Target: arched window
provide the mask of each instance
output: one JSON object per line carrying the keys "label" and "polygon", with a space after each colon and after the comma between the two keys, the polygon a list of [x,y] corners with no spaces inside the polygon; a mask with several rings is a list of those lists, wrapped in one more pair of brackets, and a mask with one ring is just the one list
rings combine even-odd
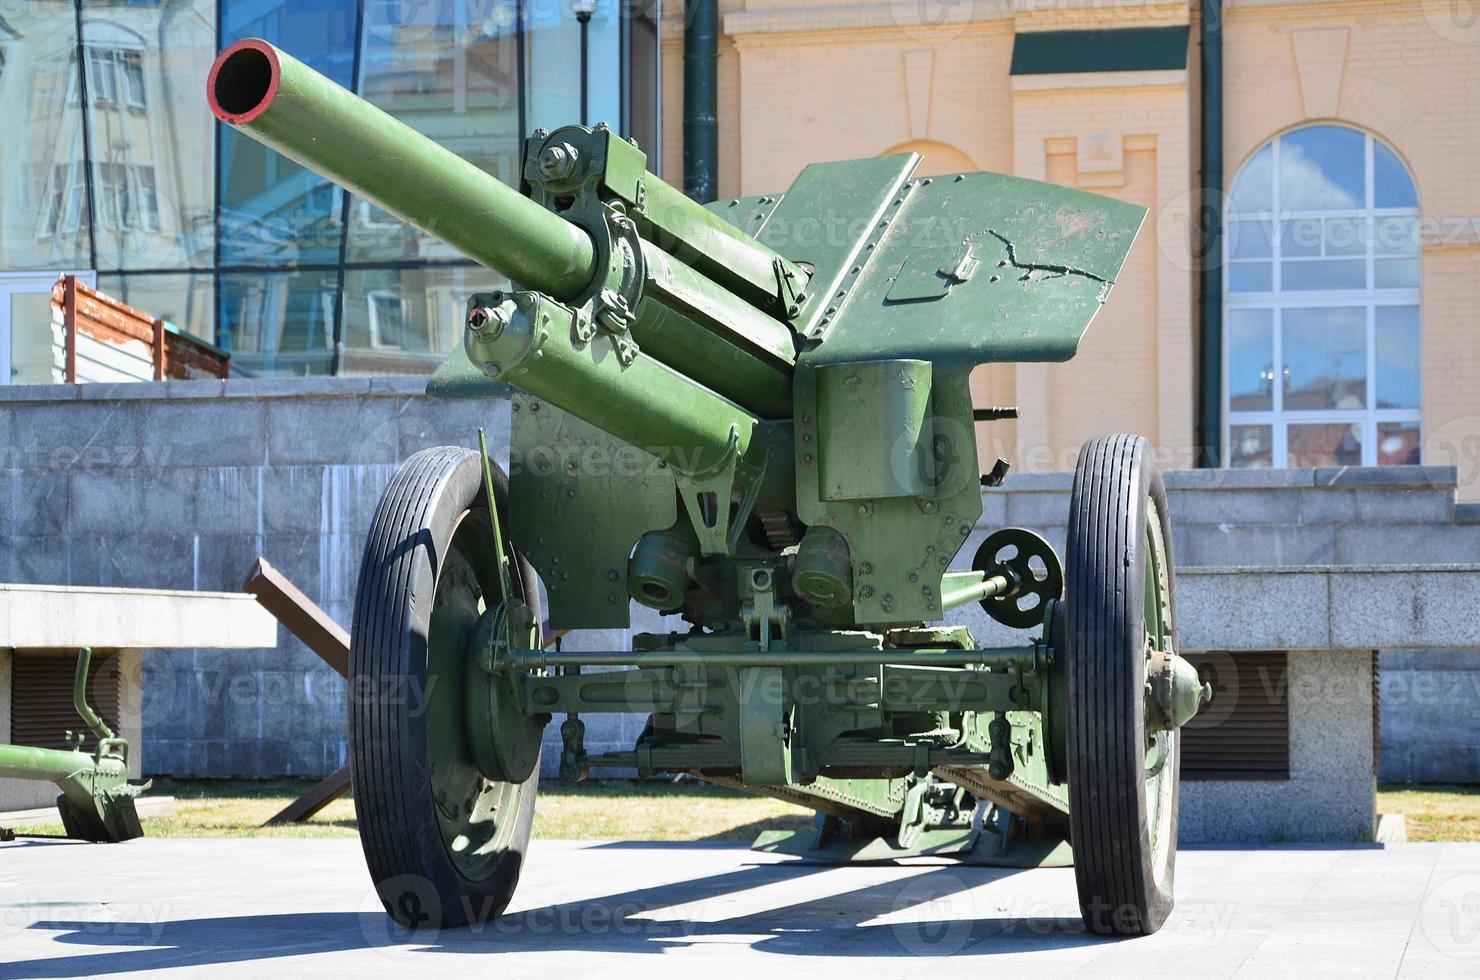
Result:
{"label": "arched window", "polygon": [[1389,465],[1419,462],[1421,438],[1420,393],[1420,260],[1417,190],[1405,166],[1384,142],[1350,127],[1322,124],[1287,132],[1261,147],[1245,164],[1233,184],[1225,218],[1224,263],[1224,460],[1229,467]]}

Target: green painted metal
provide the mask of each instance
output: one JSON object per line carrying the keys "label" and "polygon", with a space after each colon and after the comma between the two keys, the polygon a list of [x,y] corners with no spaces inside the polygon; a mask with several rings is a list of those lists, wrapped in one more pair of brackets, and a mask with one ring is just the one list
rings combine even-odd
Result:
{"label": "green painted metal", "polygon": [[685,10],[684,47],[684,111],[683,122],[685,189],[690,197],[700,202],[712,201],[716,195],[718,144],[717,108],[717,80],[719,19],[718,0],[688,0]]}
{"label": "green painted metal", "polygon": [[927,666],[969,666],[1032,670],[1045,663],[1046,653],[1033,645],[971,650],[953,649],[924,649],[856,651],[746,650],[726,652],[693,650],[592,652],[577,651],[514,650],[496,666],[504,670],[520,671],[559,666],[604,667],[611,666],[695,666],[740,668],[783,666],[810,667],[876,664]]}
{"label": "green painted metal", "polygon": [[1202,0],[1200,27],[1200,142],[1201,196],[1197,226],[1197,252],[1201,253],[1198,273],[1199,291],[1197,466],[1215,468],[1221,465],[1222,451],[1223,333],[1222,318],[1222,219],[1224,175],[1223,124],[1223,0]]}
{"label": "green painted metal", "polygon": [[[479,795],[531,773],[541,727],[561,714],[561,774],[573,780],[600,766],[688,774],[816,808],[834,858],[952,852],[989,863],[1066,860],[1065,639],[1060,560],[1042,538],[1017,528],[989,535],[970,571],[952,570],[984,510],[975,426],[1017,417],[1016,408],[973,406],[969,373],[983,362],[1068,360],[1115,282],[1146,212],[1140,207],[1065,188],[989,173],[917,178],[915,154],[807,166],[787,191],[698,205],[648,171],[645,153],[604,126],[538,130],[525,142],[520,193],[451,163],[447,154],[260,41],[225,51],[210,83],[217,116],[415,222],[517,281],[517,288],[469,296],[464,342],[429,382],[433,394],[511,400],[509,512],[469,513],[447,561],[496,583],[511,572],[509,540],[541,576],[553,628],[627,628],[633,600],[685,620],[688,631],[634,635],[631,651],[545,649],[522,602],[488,603],[467,591],[474,575],[444,571],[428,639],[429,670],[452,689],[434,707],[429,757],[451,802],[444,835],[450,850],[471,833],[463,800],[495,809],[510,802]],[[1155,738],[1170,737],[1198,703],[1165,630],[1150,637]],[[588,752],[581,717],[591,713],[647,713],[649,724],[630,750]],[[936,625],[951,608],[974,600],[1007,626],[1039,631],[1016,645],[983,648],[964,627]],[[475,835],[480,855],[501,845],[482,828]],[[999,484],[1009,465],[999,460],[986,482]]]}
{"label": "green painted metal", "polygon": [[128,775],[128,741],[118,737],[87,702],[86,693],[92,650],[80,649],[74,677],[73,704],[78,716],[99,741],[91,754],[80,751],[81,733],[66,733],[74,748],[63,750],[0,743],[0,777],[54,782],[61,792],[56,801],[68,837],[96,842],[119,842],[143,835],[134,806],[134,797],[149,788],[149,781],[132,782]]}
{"label": "green painted metal", "polygon": [[[1146,209],[1085,192],[999,174],[981,173],[914,180],[888,201],[882,216],[869,229],[868,256],[859,273],[833,291],[817,322],[826,326],[825,343],[802,354],[800,364],[895,359],[931,360],[937,371],[962,370],[993,361],[1063,361],[1072,357],[1085,330],[1108,295],[1144,218]],[[923,297],[916,286],[903,295],[893,292],[901,276],[938,282],[939,290]],[[790,209],[805,205],[795,186],[782,204]]]}
{"label": "green painted metal", "polygon": [[1186,24],[1155,27],[1137,27],[1020,32],[1015,35],[1010,71],[1012,75],[1100,72],[1179,70],[1187,67],[1189,28]]}
{"label": "green painted metal", "polygon": [[[265,41],[250,39],[233,44],[213,66],[207,85],[209,103],[218,118],[317,173],[333,175],[335,182],[481,263],[525,285],[568,299],[587,289],[597,274],[594,249],[589,237],[483,171],[354,95]],[[501,233],[488,233],[495,224]]]}
{"label": "green painted metal", "polygon": [[549,599],[548,620],[556,629],[623,628],[629,625],[628,562],[636,538],[646,531],[672,527],[679,518],[674,473],[657,458],[538,398],[522,394],[512,397],[512,444],[510,460],[510,519],[518,547],[541,574]]}

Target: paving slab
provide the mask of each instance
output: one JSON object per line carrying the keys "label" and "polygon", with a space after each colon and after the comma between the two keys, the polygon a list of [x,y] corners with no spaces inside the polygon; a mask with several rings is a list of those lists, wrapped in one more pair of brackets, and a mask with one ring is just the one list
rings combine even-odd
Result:
{"label": "paving slab", "polygon": [[961,867],[945,862],[839,867],[807,866],[735,845],[535,841],[515,902],[503,918],[478,930],[403,933],[380,911],[354,840],[142,840],[111,846],[25,839],[0,846],[0,977],[166,976],[395,977],[630,975],[919,977],[932,968],[957,975],[1102,976],[1289,977],[1480,976],[1480,843],[1184,850],[1179,857],[1176,911],[1159,934],[1139,940],[1112,940],[1085,934],[1077,914],[1072,869],[1009,870]]}

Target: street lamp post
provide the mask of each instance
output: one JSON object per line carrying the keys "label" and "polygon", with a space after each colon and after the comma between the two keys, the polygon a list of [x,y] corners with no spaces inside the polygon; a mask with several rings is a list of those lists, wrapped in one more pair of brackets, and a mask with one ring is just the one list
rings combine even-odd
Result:
{"label": "street lamp post", "polygon": [[596,7],[596,0],[573,0],[572,9],[579,23],[579,56],[580,66],[579,77],[580,95],[579,112],[580,120],[583,125],[589,125],[588,103],[589,99],[589,76],[588,55],[589,25]]}

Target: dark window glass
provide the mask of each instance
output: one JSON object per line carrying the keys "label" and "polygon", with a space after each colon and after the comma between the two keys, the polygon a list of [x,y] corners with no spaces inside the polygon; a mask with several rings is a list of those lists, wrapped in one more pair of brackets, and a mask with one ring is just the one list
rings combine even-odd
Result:
{"label": "dark window glass", "polygon": [[[366,4],[360,90],[365,99],[458,155],[512,186],[517,186],[521,135],[519,131],[516,10],[513,0],[490,0],[470,22],[471,9],[461,0],[428,0],[415,4],[376,2]],[[346,257],[351,263],[462,258],[432,236],[408,226],[366,200],[355,199],[350,209]]]}
{"label": "dark window glass", "polygon": [[[342,193],[336,186],[234,130],[218,126],[221,161],[221,260],[224,265],[288,265],[304,263],[336,263],[339,259]],[[284,48],[301,61],[343,86],[352,87],[356,0],[222,0],[223,40],[225,44],[256,35]]]}
{"label": "dark window glass", "polygon": [[0,137],[0,271],[86,268],[90,263],[84,175],[76,163],[83,160],[81,111],[67,96],[75,86],[76,23],[70,0],[34,0],[24,3],[6,3],[0,25],[0,44],[6,51],[5,67],[0,76],[0,120],[4,120],[4,135]]}
{"label": "dark window glass", "polygon": [[219,310],[221,345],[232,354],[232,375],[249,374],[273,376],[315,375],[328,374],[332,369],[333,320],[338,273],[334,270],[316,271],[223,274],[220,279]]}

